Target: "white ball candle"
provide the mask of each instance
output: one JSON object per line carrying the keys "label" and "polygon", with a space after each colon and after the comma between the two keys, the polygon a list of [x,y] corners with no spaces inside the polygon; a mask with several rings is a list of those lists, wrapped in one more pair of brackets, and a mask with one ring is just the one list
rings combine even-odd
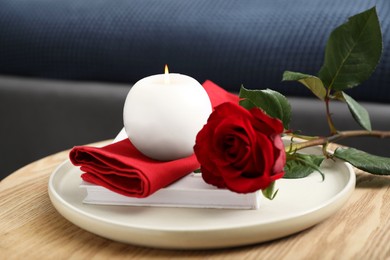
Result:
{"label": "white ball candle", "polygon": [[196,136],[206,122],[212,111],[211,102],[206,92],[199,82],[188,76],[180,74],[168,74],[166,68],[166,74],[155,75],[144,78],[139,81],[132,87],[127,96],[124,107],[124,125],[126,133],[133,144],[141,153],[151,158],[164,161],[172,160],[190,156],[193,152]]}

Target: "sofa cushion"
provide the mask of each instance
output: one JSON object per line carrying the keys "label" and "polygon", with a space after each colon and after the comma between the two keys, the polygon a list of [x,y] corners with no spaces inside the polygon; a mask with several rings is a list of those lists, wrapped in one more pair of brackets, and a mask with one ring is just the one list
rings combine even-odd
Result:
{"label": "sofa cushion", "polygon": [[[266,0],[260,1],[210,0],[187,1],[179,0],[151,1],[129,0],[59,0],[55,1],[41,0],[1,0],[0,5],[0,74],[48,78],[120,82],[132,83],[148,75],[162,73],[165,62],[169,64],[172,71],[190,75],[201,81],[211,79],[229,90],[237,91],[242,83],[248,88],[273,88],[289,95],[306,95],[310,93],[303,87],[298,87],[290,83],[280,83],[283,70],[290,70],[313,74],[318,72],[323,61],[325,43],[332,29],[344,22],[348,17],[372,7],[373,1],[340,0],[294,0]],[[390,49],[386,47],[390,44],[390,6],[387,0],[376,0],[376,4],[384,34],[384,51],[382,60],[372,78],[366,82],[365,86],[349,91],[350,95],[359,100],[390,102],[389,79],[386,74],[390,69]]]}
{"label": "sofa cushion", "polygon": [[102,84],[91,82],[81,82],[59,81],[36,79],[25,79],[0,76],[0,116],[1,120],[0,134],[1,138],[0,153],[0,180],[13,171],[31,162],[62,150],[69,149],[76,145],[80,145],[113,138],[123,127],[122,118],[123,104],[131,85],[120,84]]}

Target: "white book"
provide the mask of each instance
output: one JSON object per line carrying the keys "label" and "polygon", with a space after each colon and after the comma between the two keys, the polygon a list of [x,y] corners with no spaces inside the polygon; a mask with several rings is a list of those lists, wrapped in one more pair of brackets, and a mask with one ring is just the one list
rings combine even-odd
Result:
{"label": "white book", "polygon": [[[87,195],[82,202],[88,204],[109,205],[145,206],[172,207],[203,208],[236,209],[259,209],[260,192],[244,194],[238,194],[226,189],[219,189],[204,182],[200,174],[193,173],[186,176],[166,187],[145,198],[138,198],[130,197],[119,194],[97,185],[89,183],[83,181],[79,187],[86,188]],[[124,139],[128,138],[124,129],[122,129],[115,139],[114,143]]]}
{"label": "white book", "polygon": [[109,205],[144,206],[171,207],[204,208],[235,209],[259,209],[260,192],[244,194],[238,194],[226,189],[219,189],[204,182],[200,174],[193,173],[186,176],[165,188],[161,189],[153,194],[145,198],[138,198],[130,197],[119,194],[97,185],[85,182],[81,183],[80,187],[86,189],[87,195],[82,202],[88,204]]}

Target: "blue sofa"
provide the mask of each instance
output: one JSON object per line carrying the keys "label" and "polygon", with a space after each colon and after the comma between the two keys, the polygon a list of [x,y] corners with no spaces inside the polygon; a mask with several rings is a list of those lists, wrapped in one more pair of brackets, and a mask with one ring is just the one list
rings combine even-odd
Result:
{"label": "blue sofa", "polygon": [[[351,16],[376,5],[382,28],[384,45],[382,59],[372,77],[361,86],[347,93],[364,104],[371,114],[373,127],[377,129],[390,129],[390,79],[386,76],[390,71],[390,2],[386,0],[368,1],[340,0],[281,0],[245,1],[223,0],[208,1],[156,0],[74,0],[60,1],[38,0],[1,0],[0,5],[0,134],[1,138],[0,155],[0,179],[20,167],[43,156],[77,145],[114,137],[122,126],[122,110],[125,97],[132,84],[145,76],[162,73],[164,64],[169,64],[171,71],[192,76],[201,82],[209,78],[229,91],[237,92],[241,84],[248,88],[270,88],[279,91],[290,98],[293,108],[293,127],[309,134],[328,134],[322,104],[311,97],[309,91],[302,86],[289,82],[280,82],[284,70],[298,71],[315,75],[322,65],[326,41],[331,31]],[[380,155],[390,156],[390,141],[363,138],[346,142]],[[352,129],[358,127],[343,104],[336,103],[333,107],[336,124],[341,129]]]}

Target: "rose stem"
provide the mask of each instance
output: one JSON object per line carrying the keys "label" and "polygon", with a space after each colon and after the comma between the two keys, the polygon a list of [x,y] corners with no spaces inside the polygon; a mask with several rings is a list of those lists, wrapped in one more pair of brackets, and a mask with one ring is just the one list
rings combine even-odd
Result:
{"label": "rose stem", "polygon": [[295,143],[290,146],[286,148],[286,151],[294,151],[299,150],[304,148],[318,145],[322,145],[326,144],[330,142],[334,142],[342,139],[350,137],[363,136],[369,136],[381,138],[386,138],[390,137],[390,131],[377,131],[357,130],[353,130],[349,131],[342,131],[338,132],[335,134],[328,137],[319,137],[315,139],[299,143]]}
{"label": "rose stem", "polygon": [[329,95],[330,97],[330,88],[328,88],[326,95],[324,99],[326,108],[326,114],[327,122],[329,126],[331,135],[333,135],[337,134],[337,130],[334,125],[332,117],[330,111],[330,105],[329,107],[330,100]]}

